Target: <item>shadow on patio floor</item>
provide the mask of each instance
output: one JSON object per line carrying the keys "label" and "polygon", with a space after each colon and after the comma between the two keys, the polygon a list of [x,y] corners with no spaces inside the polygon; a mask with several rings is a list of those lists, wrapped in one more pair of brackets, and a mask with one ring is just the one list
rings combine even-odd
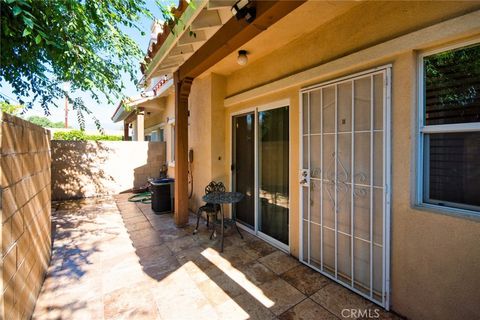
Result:
{"label": "shadow on patio floor", "polygon": [[234,230],[228,229],[226,233],[224,253],[218,253],[219,240],[209,240],[210,233],[203,222],[196,235],[192,235],[195,222],[193,216],[188,227],[181,229],[175,227],[171,214],[157,215],[152,212],[149,205],[128,202],[128,193],[117,197],[59,203],[52,217],[56,228],[51,265],[35,310],[34,319],[193,319],[342,319],[342,309],[378,310],[381,319],[396,319],[397,317],[326,278],[261,240],[245,232],[243,241]]}

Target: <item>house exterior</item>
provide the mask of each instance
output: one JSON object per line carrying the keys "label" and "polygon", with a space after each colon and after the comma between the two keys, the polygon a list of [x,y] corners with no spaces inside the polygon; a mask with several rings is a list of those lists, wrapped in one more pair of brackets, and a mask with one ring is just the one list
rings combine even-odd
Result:
{"label": "house exterior", "polygon": [[[175,114],[175,221],[179,227],[188,222],[188,209],[195,211],[202,203],[203,188],[212,180],[225,182],[227,189],[244,193],[245,199],[228,210],[239,226],[287,252],[309,266],[377,304],[412,319],[471,319],[480,317],[479,291],[480,189],[480,67],[480,2],[260,1],[246,2],[203,0],[190,7],[182,1],[177,12],[181,19],[176,29],[159,34],[157,43],[149,50],[143,70],[147,86],[154,86],[156,77],[166,75],[173,78],[174,93],[169,99]],[[194,177],[193,196],[188,200],[188,169]],[[231,15],[234,4],[238,18]],[[191,148],[194,157],[186,156]]]}
{"label": "house exterior", "polygon": [[173,80],[165,77],[160,77],[154,80],[151,86],[141,94],[129,98],[120,102],[112,117],[112,121],[117,122],[123,121],[124,127],[123,139],[135,141],[159,141],[166,142],[166,158],[168,169],[168,174],[174,178],[174,143],[173,145],[175,122],[174,111],[175,105],[174,101]]}

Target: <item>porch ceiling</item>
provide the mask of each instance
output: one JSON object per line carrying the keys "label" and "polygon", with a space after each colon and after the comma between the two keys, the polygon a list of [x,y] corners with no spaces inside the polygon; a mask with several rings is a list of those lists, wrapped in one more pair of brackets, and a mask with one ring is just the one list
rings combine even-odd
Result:
{"label": "porch ceiling", "polygon": [[[246,50],[248,54],[249,63],[253,62],[265,56],[300,37],[312,31],[322,25],[344,13],[363,1],[309,1],[299,7],[257,36],[238,49]],[[234,51],[204,73],[212,72],[223,75],[228,75],[242,68],[236,61],[238,53]]]}

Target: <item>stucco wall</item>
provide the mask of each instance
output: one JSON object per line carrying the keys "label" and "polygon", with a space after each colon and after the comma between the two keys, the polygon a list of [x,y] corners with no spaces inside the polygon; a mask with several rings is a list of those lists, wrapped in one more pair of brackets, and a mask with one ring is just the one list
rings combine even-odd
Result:
{"label": "stucco wall", "polygon": [[189,122],[189,149],[193,149],[194,153],[193,163],[191,165],[191,169],[193,176],[193,184],[194,192],[189,204],[191,210],[196,211],[198,207],[204,204],[201,198],[204,194],[205,188],[211,180],[223,182],[229,190],[227,176],[229,171],[225,172],[226,155],[225,148],[225,135],[224,118],[225,110],[223,106],[223,100],[225,96],[225,81],[224,77],[215,74],[211,74],[205,77],[195,79],[192,85],[191,93],[189,99],[189,109],[190,113]]}
{"label": "stucco wall", "polygon": [[193,175],[193,195],[189,202],[189,208],[195,212],[202,203],[201,197],[203,196],[205,187],[211,180],[211,134],[211,116],[212,112],[211,99],[211,77],[209,77],[195,79],[192,84],[191,93],[189,99],[189,109],[190,113],[189,122],[189,149],[193,149],[194,155],[193,163],[189,164]]}
{"label": "stucco wall", "polygon": [[165,151],[166,149],[166,160],[168,171],[168,176],[174,178],[175,176],[175,166],[172,151],[172,144],[174,143],[172,133],[174,123],[168,123],[169,119],[175,119],[175,97],[173,93],[170,93],[169,95],[150,101],[144,105],[146,112],[151,112],[151,114],[145,116],[145,129],[147,133],[151,132],[152,126],[156,129],[159,128],[158,125],[163,124],[161,128],[164,130],[164,140],[166,144]]}
{"label": "stucco wall", "polygon": [[0,205],[2,224],[0,231],[1,252],[0,311],[0,319],[29,319],[32,315],[36,300],[41,288],[50,259],[51,247],[51,229],[50,154],[50,135],[48,131],[19,118],[0,113],[0,143],[1,155],[0,176],[1,180]]}
{"label": "stucco wall", "polygon": [[[305,79],[301,85],[293,87],[236,104],[226,110],[224,119],[225,131],[225,150],[231,150],[231,114],[239,111],[284,99],[290,99],[290,143],[291,147],[290,178],[290,229],[291,253],[297,257],[299,252],[299,186],[298,182],[299,132],[299,119],[298,92],[302,87],[387,64],[392,64],[392,200],[391,223],[391,307],[397,312],[412,319],[461,319],[478,318],[480,314],[478,300],[480,252],[477,247],[480,239],[480,225],[478,221],[468,220],[459,216],[447,216],[438,212],[418,210],[412,204],[416,176],[414,163],[417,83],[416,79],[417,51],[428,47],[415,47],[398,54],[399,48],[386,47],[384,55],[373,61],[366,63],[359,59],[339,67],[334,73],[315,75],[315,79]],[[479,2],[398,2],[386,3],[372,2],[359,5],[337,19],[263,58],[226,77],[226,95],[230,96],[297,72],[332,61],[376,44],[468,12],[480,7]],[[441,45],[460,40],[465,34],[447,37],[431,45]],[[230,153],[226,152],[224,171],[230,185]],[[430,34],[419,35],[419,39],[428,39]]]}
{"label": "stucco wall", "polygon": [[[348,54],[388,40],[418,29],[449,19],[480,8],[479,3],[474,1],[467,2],[455,1],[411,1],[407,4],[403,1],[368,1],[352,8],[344,14],[321,26],[312,32],[293,41],[285,46],[231,74],[227,78],[226,94],[229,96],[299,71],[337,59]],[[267,41],[263,45],[268,47],[270,45]],[[303,21],[298,21],[300,27]]]}
{"label": "stucco wall", "polygon": [[463,218],[459,216],[449,216],[432,211],[418,210],[411,206],[415,183],[415,138],[414,134],[416,117],[416,54],[410,52],[396,58],[393,66],[392,107],[392,178],[391,268],[392,302],[393,309],[407,316],[417,319],[471,319],[480,317],[480,305],[478,301],[480,282],[480,251],[478,247],[480,240],[480,219],[476,221]]}
{"label": "stucco wall", "polygon": [[155,178],[159,176],[161,167],[165,162],[165,142],[134,142],[126,141],[104,142],[82,141],[52,141],[52,199],[61,200],[100,196],[110,194],[116,194],[146,184],[148,178]]}

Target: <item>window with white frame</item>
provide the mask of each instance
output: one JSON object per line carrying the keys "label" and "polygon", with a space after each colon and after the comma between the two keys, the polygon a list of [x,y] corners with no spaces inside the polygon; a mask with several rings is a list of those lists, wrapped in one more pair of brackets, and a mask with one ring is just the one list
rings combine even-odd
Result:
{"label": "window with white frame", "polygon": [[420,184],[418,201],[420,205],[452,208],[471,211],[476,214],[480,214],[480,43],[468,45],[422,55],[420,61],[421,88],[419,138],[419,180]]}

